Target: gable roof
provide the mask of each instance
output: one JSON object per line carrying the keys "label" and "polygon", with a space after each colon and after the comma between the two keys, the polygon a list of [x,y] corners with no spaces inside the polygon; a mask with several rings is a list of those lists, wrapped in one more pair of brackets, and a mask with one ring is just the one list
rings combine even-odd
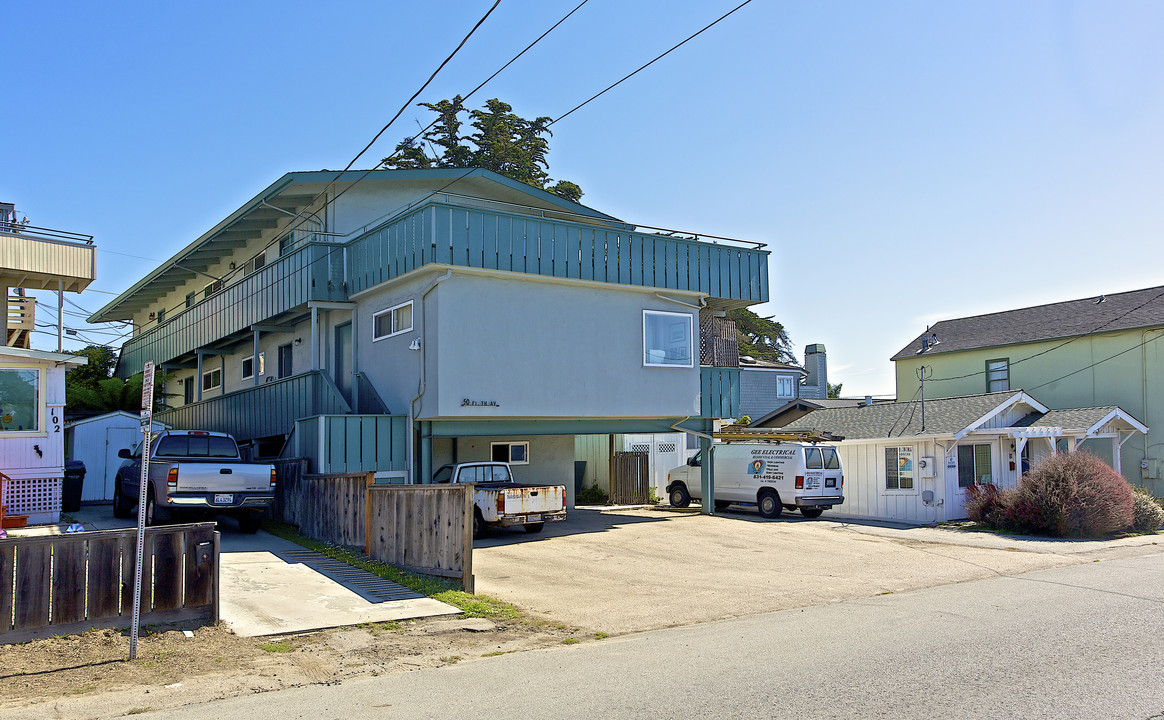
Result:
{"label": "gable roof", "polygon": [[895,361],[915,357],[922,346],[922,339],[933,333],[940,342],[928,350],[927,355],[1082,336],[1096,332],[1108,332],[1164,325],[1164,285],[1145,289],[943,321],[931,326],[928,331],[918,336],[890,359]]}
{"label": "gable roof", "polygon": [[840,435],[848,439],[868,439],[897,437],[958,435],[978,427],[988,419],[1022,402],[1035,412],[1044,413],[1049,409],[1021,391],[1009,391],[978,395],[930,400],[925,401],[925,431],[921,426],[921,403],[909,402],[875,403],[869,406],[829,408],[815,410],[785,426],[785,430],[812,430]]}
{"label": "gable roof", "polygon": [[1122,430],[1135,430],[1147,434],[1148,428],[1128,413],[1117,406],[1101,406],[1095,407],[1051,410],[1042,415],[1032,414],[1015,423],[1014,427],[1057,427],[1074,430],[1084,429],[1089,433],[1099,432],[1103,426],[1113,423]]}

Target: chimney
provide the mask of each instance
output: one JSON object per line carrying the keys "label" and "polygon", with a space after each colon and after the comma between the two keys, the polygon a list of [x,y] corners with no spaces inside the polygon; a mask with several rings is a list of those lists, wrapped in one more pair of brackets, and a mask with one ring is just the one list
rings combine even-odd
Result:
{"label": "chimney", "polygon": [[827,365],[826,349],[823,344],[817,343],[806,346],[804,367],[808,373],[806,380],[803,397],[812,398],[828,398]]}

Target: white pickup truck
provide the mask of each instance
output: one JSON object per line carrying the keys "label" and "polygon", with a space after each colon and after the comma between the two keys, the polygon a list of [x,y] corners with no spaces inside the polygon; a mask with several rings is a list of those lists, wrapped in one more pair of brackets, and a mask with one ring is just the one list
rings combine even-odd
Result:
{"label": "white pickup truck", "polygon": [[[146,501],[146,522],[151,525],[168,520],[173,509],[197,510],[212,514],[228,514],[236,517],[242,533],[257,532],[263,511],[273,502],[276,482],[275,469],[271,464],[242,463],[236,443],[229,434],[215,432],[170,430],[154,435],[150,458],[149,483]],[[142,442],[134,450],[120,449],[118,457],[129,460],[118,469],[114,489],[113,513],[116,518],[129,518],[137,502],[140,485]]]}
{"label": "white pickup truck", "polygon": [[566,490],[564,485],[526,485],[514,483],[509,465],[503,462],[472,462],[443,465],[434,474],[433,483],[476,483],[473,537],[480,538],[487,527],[502,527],[523,526],[527,533],[541,533],[545,522],[563,521],[566,516]]}

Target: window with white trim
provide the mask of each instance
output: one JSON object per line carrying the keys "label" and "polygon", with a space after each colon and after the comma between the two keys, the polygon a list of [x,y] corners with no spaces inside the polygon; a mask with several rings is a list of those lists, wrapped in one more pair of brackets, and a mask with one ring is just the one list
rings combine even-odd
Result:
{"label": "window with white trim", "polygon": [[248,379],[253,379],[254,375],[254,355],[242,358],[241,365],[241,379],[245,380]]}
{"label": "window with white trim", "polygon": [[42,370],[34,367],[0,367],[0,433],[39,433],[43,418]]}
{"label": "window with white trim", "polygon": [[793,376],[777,376],[776,382],[777,398],[795,398],[795,384]]}
{"label": "window with white trim", "polygon": [[413,302],[409,301],[373,314],[373,342],[411,331],[413,327]]}
{"label": "window with white trim", "polygon": [[958,445],[957,450],[958,474],[958,483],[960,488],[964,488],[974,485],[984,485],[992,483],[992,456],[990,444],[976,444],[972,445]]}
{"label": "window with white trim", "polygon": [[517,464],[528,464],[528,442],[491,442],[491,459],[495,462],[506,462],[512,465]]}
{"label": "window with white trim", "polygon": [[643,310],[643,367],[677,367],[688,368],[693,367],[693,318],[692,314],[659,311]]}
{"label": "window with white trim", "polygon": [[901,447],[887,447],[885,451],[886,483],[886,490],[912,490],[914,486],[914,449],[911,445]]}
{"label": "window with white trim", "polygon": [[986,388],[987,392],[998,392],[1010,390],[1009,375],[1009,358],[986,360]]}
{"label": "window with white trim", "polygon": [[213,390],[221,387],[222,379],[222,373],[221,368],[216,368],[212,370],[204,372],[202,376],[202,390],[205,391]]}

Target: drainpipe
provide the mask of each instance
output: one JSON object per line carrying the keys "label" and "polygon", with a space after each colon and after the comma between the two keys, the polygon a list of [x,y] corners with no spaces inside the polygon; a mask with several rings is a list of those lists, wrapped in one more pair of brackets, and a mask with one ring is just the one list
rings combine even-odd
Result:
{"label": "drainpipe", "polygon": [[682,423],[687,421],[692,416],[687,416],[669,427],[676,431],[700,437],[701,471],[702,514],[714,515],[714,477],[712,456],[714,439],[713,435],[679,427]]}
{"label": "drainpipe", "polygon": [[[409,404],[408,413],[407,465],[411,473],[416,471],[414,453],[414,446],[416,441],[414,423],[417,402],[421,400],[426,390],[426,342],[420,342],[419,357],[420,362],[419,373],[418,393]],[[420,315],[420,323],[414,322],[414,327],[420,326],[422,335],[427,326],[427,315],[425,309],[425,300],[428,294],[439,284],[452,276],[452,270],[448,269],[444,275],[433,280],[421,294],[419,303]]]}

